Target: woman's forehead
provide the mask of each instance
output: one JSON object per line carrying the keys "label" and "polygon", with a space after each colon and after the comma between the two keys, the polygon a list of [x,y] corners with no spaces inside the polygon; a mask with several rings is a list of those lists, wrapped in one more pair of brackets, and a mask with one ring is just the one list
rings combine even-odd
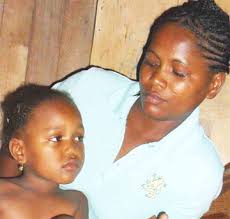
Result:
{"label": "woman's forehead", "polygon": [[[181,26],[174,24],[168,23],[170,24],[165,25],[156,32],[153,36],[151,42],[148,47],[146,51],[151,51],[151,50],[157,53],[160,51],[165,51],[165,56],[170,56],[172,52],[175,56],[179,55],[182,59],[186,59],[195,58],[203,59],[203,55],[201,49],[199,48],[197,39],[193,33],[185,28]],[[184,60],[184,63],[188,61]],[[196,55],[196,57],[192,56]]]}

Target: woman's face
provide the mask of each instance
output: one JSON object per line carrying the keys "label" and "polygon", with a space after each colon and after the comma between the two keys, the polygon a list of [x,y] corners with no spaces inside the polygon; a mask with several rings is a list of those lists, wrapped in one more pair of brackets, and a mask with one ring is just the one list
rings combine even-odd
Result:
{"label": "woman's face", "polygon": [[201,52],[197,45],[195,36],[188,30],[173,23],[169,23],[162,26],[154,36],[146,52],[142,63],[141,63],[139,75],[140,81],[140,96],[141,106],[144,113],[152,118],[159,120],[182,120],[186,118],[206,97],[210,98],[214,97],[213,89],[214,83],[214,75],[216,74],[209,73],[207,60],[203,57]]}
{"label": "woman's face", "polygon": [[68,183],[72,182],[82,167],[84,160],[84,147],[83,142],[84,130],[80,114],[76,107],[64,100],[49,100],[51,101],[46,101],[37,106],[32,112],[25,127],[25,132],[22,138],[24,142],[26,160],[25,165],[25,173],[35,175],[46,180],[60,184]]}

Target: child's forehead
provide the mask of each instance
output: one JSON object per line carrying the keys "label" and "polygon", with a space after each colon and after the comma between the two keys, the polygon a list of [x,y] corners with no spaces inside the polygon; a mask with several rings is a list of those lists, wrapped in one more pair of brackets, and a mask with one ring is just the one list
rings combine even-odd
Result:
{"label": "child's forehead", "polygon": [[41,102],[36,106],[34,108],[31,112],[31,117],[29,118],[36,117],[40,118],[43,116],[47,115],[52,117],[59,113],[72,114],[79,116],[80,116],[79,110],[78,109],[75,104],[74,104],[68,100],[63,98],[53,98],[55,99],[51,99],[45,100]]}
{"label": "child's forehead", "polygon": [[71,103],[67,101],[51,100],[53,101],[46,101],[37,106],[31,113],[28,118],[25,128],[27,130],[34,133],[34,129],[37,133],[53,130],[77,130],[82,128],[83,130],[83,126],[81,117],[80,113],[76,107],[76,106]]}
{"label": "child's forehead", "polygon": [[45,108],[43,107],[52,108],[56,108],[56,106],[60,106],[59,105],[64,107],[68,107],[77,109],[76,105],[72,102],[66,98],[62,97],[53,97],[55,98],[51,98],[41,101],[35,108],[35,109],[40,108]]}

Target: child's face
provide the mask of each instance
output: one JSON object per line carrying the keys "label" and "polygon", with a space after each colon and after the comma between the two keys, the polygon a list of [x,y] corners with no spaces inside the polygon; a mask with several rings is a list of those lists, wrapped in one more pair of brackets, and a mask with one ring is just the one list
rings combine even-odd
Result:
{"label": "child's face", "polygon": [[76,107],[75,107],[66,101],[62,100],[53,100],[49,101],[46,101],[42,103],[32,111],[32,113],[29,117],[22,138],[24,142],[26,160],[25,165],[25,174],[32,173],[42,178],[59,184],[63,184],[72,182],[79,172],[84,162],[84,149],[83,142],[84,130],[80,114]]}
{"label": "child's face", "polygon": [[217,93],[224,80],[225,75],[223,73],[215,74],[209,72],[209,64],[197,44],[198,44],[196,37],[189,30],[172,23],[168,23],[159,29],[155,34],[147,50],[143,61],[140,67],[140,71],[141,105],[144,112],[151,117],[158,120],[182,120],[188,116],[205,98],[213,98]]}

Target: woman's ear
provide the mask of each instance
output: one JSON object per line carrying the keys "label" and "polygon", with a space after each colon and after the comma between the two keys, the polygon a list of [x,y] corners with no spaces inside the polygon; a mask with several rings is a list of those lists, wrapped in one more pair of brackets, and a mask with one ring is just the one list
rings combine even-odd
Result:
{"label": "woman's ear", "polygon": [[213,73],[214,75],[212,77],[208,93],[206,97],[206,98],[211,99],[213,98],[218,94],[222,87],[224,83],[226,78],[226,74],[221,72],[222,73]]}
{"label": "woman's ear", "polygon": [[13,157],[18,163],[22,165],[26,162],[25,145],[23,140],[15,137],[14,137],[10,140],[9,144],[9,148],[10,152]]}

